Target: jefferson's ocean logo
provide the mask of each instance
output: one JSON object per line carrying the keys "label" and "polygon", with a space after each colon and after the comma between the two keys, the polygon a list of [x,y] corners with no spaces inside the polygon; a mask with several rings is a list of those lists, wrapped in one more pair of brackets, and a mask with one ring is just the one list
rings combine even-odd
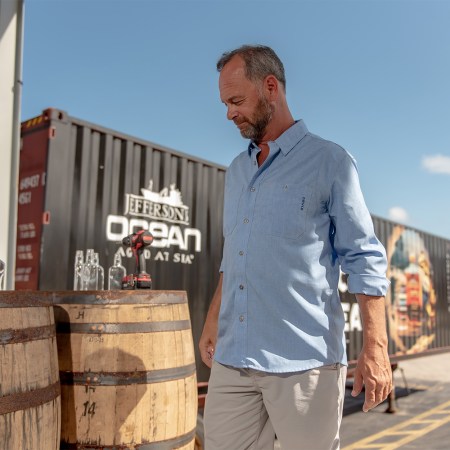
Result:
{"label": "jefferson's ocean logo", "polygon": [[[150,180],[147,188],[141,188],[141,195],[127,193],[125,196],[124,215],[107,215],[106,233],[108,241],[119,242],[125,236],[135,232],[139,229],[149,230],[155,236],[151,249],[169,249],[177,247],[179,251],[200,252],[202,247],[202,235],[199,229],[189,227],[190,223],[189,207],[183,203],[182,194],[175,184],[171,184],[159,191],[153,189],[153,181]],[[193,253],[185,254],[176,253],[172,255],[174,262],[192,261],[194,257]],[[169,261],[172,256],[167,252],[158,252],[154,259]]]}
{"label": "jefferson's ocean logo", "polygon": [[150,180],[148,188],[141,188],[142,196],[131,194],[126,194],[125,214],[129,215],[145,217],[155,220],[162,220],[168,222],[189,225],[189,208],[182,202],[181,192],[177,189],[175,184],[172,184],[167,188],[162,189],[159,193],[152,190],[154,181]]}

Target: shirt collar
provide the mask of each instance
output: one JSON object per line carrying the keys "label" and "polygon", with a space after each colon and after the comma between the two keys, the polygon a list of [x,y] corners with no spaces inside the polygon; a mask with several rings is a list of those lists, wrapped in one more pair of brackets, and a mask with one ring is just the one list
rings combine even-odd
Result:
{"label": "shirt collar", "polygon": [[[303,138],[308,132],[308,130],[303,120],[298,120],[289,128],[274,141],[284,155],[287,155]],[[249,142],[248,151],[249,156],[251,156],[252,152],[258,148],[257,144],[253,140]]]}

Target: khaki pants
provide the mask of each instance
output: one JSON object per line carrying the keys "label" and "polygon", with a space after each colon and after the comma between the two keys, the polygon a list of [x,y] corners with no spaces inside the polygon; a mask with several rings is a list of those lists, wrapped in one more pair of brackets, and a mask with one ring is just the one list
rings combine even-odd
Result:
{"label": "khaki pants", "polygon": [[206,450],[273,450],[276,435],[283,450],[336,450],[340,449],[339,436],[345,390],[346,367],[338,364],[296,373],[280,374],[265,373],[250,369],[237,369],[214,362],[212,369],[206,401],[204,422],[205,428]]}

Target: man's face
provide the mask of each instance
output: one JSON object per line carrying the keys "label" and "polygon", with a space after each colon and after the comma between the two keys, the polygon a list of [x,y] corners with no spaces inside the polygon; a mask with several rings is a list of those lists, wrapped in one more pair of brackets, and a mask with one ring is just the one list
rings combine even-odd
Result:
{"label": "man's face", "polygon": [[235,56],[227,63],[220,73],[219,82],[219,87],[221,100],[227,107],[227,118],[234,121],[243,137],[248,139],[252,139],[256,142],[260,142],[265,134],[268,125],[272,117],[272,109],[270,103],[264,95],[262,91],[262,86],[256,84],[246,78],[245,73],[244,62],[239,56]]}

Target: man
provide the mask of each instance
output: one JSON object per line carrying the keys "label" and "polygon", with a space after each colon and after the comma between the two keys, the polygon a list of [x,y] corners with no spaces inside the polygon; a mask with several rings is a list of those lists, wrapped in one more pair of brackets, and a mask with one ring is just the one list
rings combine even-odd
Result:
{"label": "man", "polygon": [[387,349],[384,297],[387,288],[385,251],[374,234],[372,222],[361,193],[354,160],[344,149],[310,133],[303,122],[294,120],[288,108],[285,93],[286,82],[283,65],[272,49],[262,46],[244,46],[222,56],[218,63],[220,96],[227,109],[227,118],[234,121],[243,137],[251,140],[248,148],[233,161],[227,172],[225,185],[224,230],[225,243],[219,283],[208,312],[199,346],[203,362],[212,368],[205,412],[206,450],[273,450],[275,433],[284,450],[326,450],[339,448],[339,435],[345,387],[346,369],[344,318],[337,289],[340,269],[347,273],[349,290],[356,294],[363,321],[363,345],[355,374],[353,395],[358,395],[365,384],[365,402],[362,410],[367,411],[383,401],[391,391],[392,379]]}

